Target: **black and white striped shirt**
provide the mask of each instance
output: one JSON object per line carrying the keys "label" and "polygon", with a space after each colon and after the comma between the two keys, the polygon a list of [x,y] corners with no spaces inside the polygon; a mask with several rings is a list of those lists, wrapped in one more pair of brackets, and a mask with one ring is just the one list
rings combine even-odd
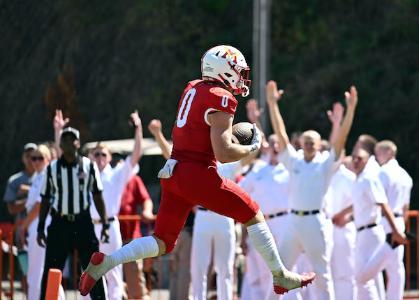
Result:
{"label": "black and white striped shirt", "polygon": [[63,157],[52,162],[47,168],[46,175],[44,179],[41,191],[41,196],[50,199],[51,207],[58,213],[62,215],[67,215],[78,214],[89,209],[92,194],[103,191],[103,187],[101,182],[98,168],[96,164],[86,157],[78,156],[74,163],[68,164]]}

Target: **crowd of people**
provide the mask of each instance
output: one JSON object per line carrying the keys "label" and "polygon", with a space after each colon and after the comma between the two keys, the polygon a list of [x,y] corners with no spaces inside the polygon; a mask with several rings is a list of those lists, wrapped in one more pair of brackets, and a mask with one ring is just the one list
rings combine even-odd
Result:
{"label": "crowd of people", "polygon": [[[164,137],[160,120],[152,120],[147,127],[160,147],[167,162],[159,174],[164,188],[162,196],[173,201],[161,203],[154,236],[140,238],[140,222],[119,221],[117,216],[141,214],[141,221],[151,225],[156,221],[152,200],[142,180],[138,165],[142,155],[141,147],[143,132],[140,116],[134,111],[130,116],[130,123],[135,128],[133,154],[111,166],[112,154],[107,144],[99,143],[84,156],[80,154],[80,134],[78,130],[67,126],[70,121],[57,109],[54,121],[55,142],[37,144],[29,143],[24,146],[23,157],[24,170],[10,177],[4,199],[17,224],[16,238],[17,246],[28,250],[27,291],[28,299],[44,299],[49,268],[64,269],[68,254],[76,248],[83,270],[81,289],[82,294],[89,292],[92,299],[150,299],[150,285],[145,283],[144,270],[150,273],[150,258],[166,253],[170,256],[170,300],[208,299],[210,290],[216,290],[216,299],[233,299],[239,297],[244,300],[279,299],[402,299],[405,281],[404,254],[406,213],[409,208],[412,179],[396,160],[397,146],[390,140],[379,141],[366,133],[359,137],[349,156],[345,154],[346,139],[350,131],[358,100],[357,90],[353,86],[345,95],[346,108],[338,102],[327,112],[331,125],[330,139],[325,140],[313,129],[288,136],[279,104],[284,96],[274,80],[266,84],[267,104],[274,134],[264,134],[259,119],[262,113],[253,99],[246,103],[248,122],[255,124],[253,141],[245,153],[231,157],[219,150],[211,128],[211,143],[204,146],[212,147],[217,160],[214,174],[208,175],[210,156],[199,158],[180,150],[180,129],[192,120],[214,128],[231,128],[232,117],[224,126],[222,116],[235,113],[234,97],[221,92],[221,106],[205,113],[202,120],[187,119],[193,101],[195,88],[185,90],[174,131],[174,148]],[[189,202],[177,196],[176,191],[183,184],[189,185],[186,189],[196,198],[204,198],[203,193],[211,194],[214,199]],[[222,185],[220,193],[209,189],[203,174]],[[187,137],[189,143],[208,143],[194,133]],[[299,277],[287,269],[300,273],[315,271]],[[313,281],[313,285],[303,289],[294,289]],[[200,160],[199,167],[188,160]],[[234,54],[234,47],[223,59]],[[66,297],[60,288],[60,300]],[[246,86],[239,91],[246,95]],[[384,286],[383,270],[387,280]]]}

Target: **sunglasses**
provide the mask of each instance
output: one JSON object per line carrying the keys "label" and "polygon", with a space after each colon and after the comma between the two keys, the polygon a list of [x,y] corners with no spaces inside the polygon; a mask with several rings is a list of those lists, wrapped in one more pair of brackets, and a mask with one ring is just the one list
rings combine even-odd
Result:
{"label": "sunglasses", "polygon": [[32,156],[31,159],[33,162],[39,161],[41,161],[39,162],[44,161],[44,157],[42,156]]}
{"label": "sunglasses", "polygon": [[107,154],[103,152],[96,152],[95,154],[94,152],[94,157],[97,158],[101,156],[103,157],[107,157]]}

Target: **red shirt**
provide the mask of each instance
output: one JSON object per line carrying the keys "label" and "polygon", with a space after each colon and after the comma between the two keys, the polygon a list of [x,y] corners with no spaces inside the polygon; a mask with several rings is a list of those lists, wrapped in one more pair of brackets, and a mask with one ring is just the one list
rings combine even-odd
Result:
{"label": "red shirt", "polygon": [[[139,176],[133,176],[126,186],[124,191],[122,195],[121,206],[119,214],[122,215],[137,215],[137,208],[142,205],[144,201],[151,198],[142,180]],[[140,237],[141,236],[139,228],[139,221],[120,221],[120,229],[123,240],[128,240]]]}
{"label": "red shirt", "polygon": [[212,147],[210,136],[210,126],[207,119],[208,114],[217,111],[222,111],[234,115],[236,111],[237,101],[231,93],[216,83],[208,82],[201,80],[196,80],[188,83],[183,93],[178,106],[177,118],[172,131],[173,146],[172,157],[179,161],[201,161],[215,164],[215,158]]}

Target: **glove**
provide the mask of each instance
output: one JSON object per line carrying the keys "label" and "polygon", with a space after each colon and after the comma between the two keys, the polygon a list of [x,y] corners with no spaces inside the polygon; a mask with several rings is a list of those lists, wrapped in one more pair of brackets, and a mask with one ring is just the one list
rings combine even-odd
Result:
{"label": "glove", "polygon": [[177,160],[172,159],[168,159],[163,167],[159,172],[158,174],[158,178],[166,179],[171,177],[173,173],[175,167],[177,163]]}
{"label": "glove", "polygon": [[253,132],[254,132],[252,140],[250,145],[249,145],[251,153],[255,151],[258,151],[261,147],[262,139],[262,135],[260,131],[257,127],[255,123],[253,123]]}

